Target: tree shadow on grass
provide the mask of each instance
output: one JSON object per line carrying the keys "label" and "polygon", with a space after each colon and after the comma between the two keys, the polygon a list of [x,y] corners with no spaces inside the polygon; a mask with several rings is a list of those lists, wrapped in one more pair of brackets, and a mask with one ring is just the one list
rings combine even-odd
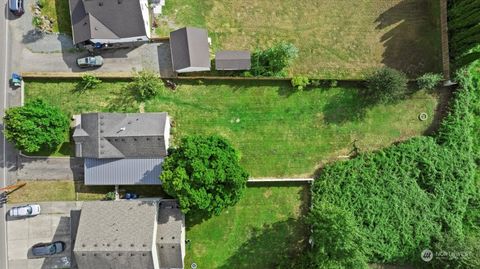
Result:
{"label": "tree shadow on grass", "polygon": [[308,231],[307,227],[302,220],[291,218],[287,220],[271,224],[267,224],[260,228],[255,228],[250,231],[250,238],[238,248],[238,249],[223,265],[218,268],[222,269],[227,269],[234,268],[238,269],[263,268],[276,268],[289,264],[307,249],[308,243]]}
{"label": "tree shadow on grass", "polygon": [[121,92],[114,97],[108,101],[107,111],[110,112],[122,112],[126,113],[130,112],[130,113],[139,111],[139,104],[137,99],[132,90],[127,87],[129,86],[126,86]]}
{"label": "tree shadow on grass", "polygon": [[336,95],[330,98],[329,102],[324,106],[323,111],[324,119],[325,123],[330,124],[343,124],[347,122],[357,121],[362,120],[365,116],[368,109],[376,103],[363,89],[358,89],[350,88],[341,91]]}

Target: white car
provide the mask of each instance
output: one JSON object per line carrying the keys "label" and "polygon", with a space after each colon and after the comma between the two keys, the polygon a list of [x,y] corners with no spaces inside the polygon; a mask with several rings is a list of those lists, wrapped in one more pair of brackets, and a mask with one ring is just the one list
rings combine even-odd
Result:
{"label": "white car", "polygon": [[32,204],[34,205],[28,205],[16,207],[11,208],[9,211],[9,216],[12,217],[27,217],[39,215],[41,210],[40,205],[36,204]]}

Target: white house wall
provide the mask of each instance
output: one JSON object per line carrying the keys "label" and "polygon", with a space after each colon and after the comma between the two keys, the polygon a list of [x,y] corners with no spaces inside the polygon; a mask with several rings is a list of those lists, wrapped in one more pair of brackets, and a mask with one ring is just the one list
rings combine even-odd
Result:
{"label": "white house wall", "polygon": [[174,70],[178,73],[195,72],[206,71],[210,71],[210,68],[200,67],[190,67],[186,68],[177,70]]}
{"label": "white house wall", "polygon": [[147,34],[147,38],[151,38],[151,31],[150,20],[150,16],[148,0],[140,0],[140,4],[142,12],[142,15],[144,22],[145,29]]}
{"label": "white house wall", "polygon": [[150,40],[149,39],[147,36],[139,36],[135,37],[126,38],[108,39],[91,39],[91,42],[96,43],[119,43],[126,43],[144,41],[146,42]]}

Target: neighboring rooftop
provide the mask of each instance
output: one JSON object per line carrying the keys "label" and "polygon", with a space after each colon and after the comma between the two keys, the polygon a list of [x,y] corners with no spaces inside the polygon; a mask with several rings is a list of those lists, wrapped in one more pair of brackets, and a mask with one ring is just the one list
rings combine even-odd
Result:
{"label": "neighboring rooftop", "polygon": [[251,55],[249,51],[217,51],[215,57],[215,66],[216,70],[249,70],[251,67]]}
{"label": "neighboring rooftop", "polygon": [[142,5],[142,1],[136,0],[69,0],[70,12],[73,31],[73,38],[75,44],[83,42],[92,39],[112,39],[127,38],[143,36],[148,36],[147,29],[145,20],[143,14],[148,7]]}
{"label": "neighboring rooftop", "polygon": [[[84,202],[80,214],[78,225],[76,229],[76,239],[73,247],[74,257],[79,269],[88,268],[127,268],[131,269],[158,268],[183,268],[185,230],[184,229],[184,216],[178,208],[176,201],[170,200],[153,200],[147,201],[137,200],[129,201],[106,201]],[[164,244],[157,234],[169,236],[169,244]]]}
{"label": "neighboring rooftop", "polygon": [[119,159],[107,159],[85,158],[84,165],[84,184],[87,185],[158,185],[162,183],[159,179],[162,169],[163,158],[157,158],[141,159],[137,158]]}
{"label": "neighboring rooftop", "polygon": [[207,31],[204,29],[192,27],[187,27],[176,30],[170,33],[170,44],[173,68],[177,73],[186,72],[205,71],[209,71],[211,67],[210,58],[208,35]]}
{"label": "neighboring rooftop", "polygon": [[161,113],[90,113],[82,114],[74,132],[73,137],[75,144],[76,157],[95,158],[160,158],[166,156],[169,143],[170,121],[167,113],[163,112]]}

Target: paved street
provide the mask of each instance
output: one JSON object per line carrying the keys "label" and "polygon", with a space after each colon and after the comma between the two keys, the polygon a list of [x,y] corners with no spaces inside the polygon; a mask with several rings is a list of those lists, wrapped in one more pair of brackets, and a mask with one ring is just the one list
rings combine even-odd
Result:
{"label": "paved street", "polygon": [[[71,241],[70,218],[70,211],[81,208],[81,202],[45,202],[40,204],[42,210],[40,215],[31,218],[11,219],[7,219],[8,235],[8,263],[10,269],[24,269],[63,268],[71,263]],[[37,258],[32,255],[31,248],[34,244],[42,242],[52,242],[54,241],[62,241],[66,243],[66,249],[63,253],[46,258]],[[16,205],[9,205],[9,208]]]}

